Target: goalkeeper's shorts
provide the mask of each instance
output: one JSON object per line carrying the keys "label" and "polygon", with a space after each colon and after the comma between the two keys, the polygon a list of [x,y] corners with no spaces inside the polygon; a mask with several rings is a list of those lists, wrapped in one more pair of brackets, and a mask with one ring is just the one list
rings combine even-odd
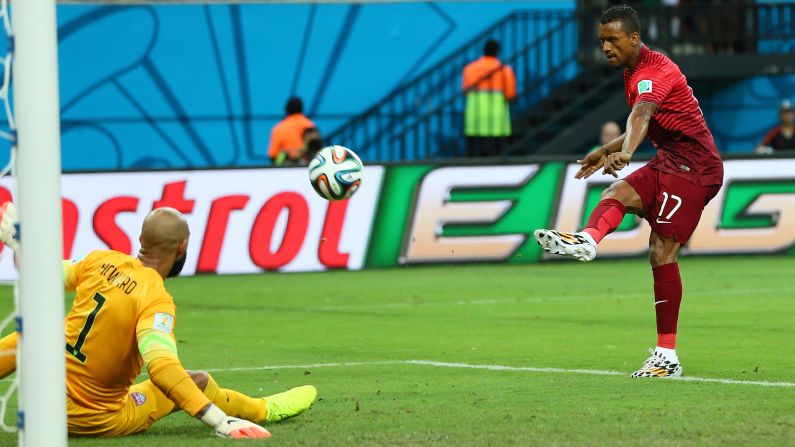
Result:
{"label": "goalkeeper's shorts", "polygon": [[158,389],[149,379],[131,387],[122,407],[115,412],[100,411],[83,408],[75,403],[67,396],[67,409],[68,431],[71,436],[100,437],[108,437],[129,435],[147,430],[153,423],[171,413],[175,408],[175,404]]}

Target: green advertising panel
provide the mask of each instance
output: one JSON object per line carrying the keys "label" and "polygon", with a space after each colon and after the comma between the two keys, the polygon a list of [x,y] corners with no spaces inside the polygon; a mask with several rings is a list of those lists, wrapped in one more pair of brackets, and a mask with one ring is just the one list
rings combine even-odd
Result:
{"label": "green advertising panel", "polygon": [[[415,165],[387,166],[365,263],[365,268],[430,263],[491,262],[535,262],[546,259],[532,237],[533,230],[540,228],[557,228],[566,232],[583,228],[605,189],[613,179],[597,176],[585,180],[573,178],[578,166],[560,162],[489,165]],[[795,159],[749,159],[725,161],[724,187],[705,208],[698,227],[682,254],[795,253]],[[599,244],[598,257],[625,257],[646,255],[650,230],[646,222],[637,216],[627,215],[617,230]]]}
{"label": "green advertising panel", "polygon": [[726,200],[723,210],[721,221],[721,228],[766,228],[775,226],[778,216],[776,212],[757,214],[750,214],[746,211],[762,194],[795,194],[795,180],[788,182],[773,181],[769,182],[735,182],[731,184],[726,194]]}
{"label": "green advertising panel", "polygon": [[401,244],[403,240],[408,215],[412,208],[412,201],[416,187],[423,176],[435,167],[431,165],[408,165],[404,166],[391,166],[386,169],[381,192],[381,198],[378,203],[365,265],[369,267],[383,267],[394,266],[398,258]]}
{"label": "green advertising panel", "polygon": [[507,262],[523,262],[540,259],[541,249],[532,238],[533,230],[545,226],[550,220],[558,187],[564,167],[564,163],[548,163],[541,166],[538,173],[527,183],[517,188],[472,189],[452,190],[451,195],[451,202],[468,202],[510,200],[514,205],[496,222],[488,224],[473,224],[445,225],[442,236],[466,236],[512,234],[527,234],[527,239],[513,254]]}

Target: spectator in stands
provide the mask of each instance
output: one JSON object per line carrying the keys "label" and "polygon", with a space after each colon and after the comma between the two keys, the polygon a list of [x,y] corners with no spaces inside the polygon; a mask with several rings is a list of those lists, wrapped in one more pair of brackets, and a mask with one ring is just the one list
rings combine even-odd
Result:
{"label": "spectator in stands", "polygon": [[305,156],[307,160],[311,160],[320,150],[323,147],[322,140],[319,130],[315,127],[306,128],[303,134],[303,139],[305,151]]}
{"label": "spectator in stands", "polygon": [[499,155],[511,134],[510,112],[508,102],[516,96],[516,78],[511,67],[502,63],[497,57],[501,46],[496,40],[488,40],[484,47],[484,55],[464,68],[462,78],[462,89],[466,97],[464,132],[467,139],[467,156],[488,156]]}
{"label": "spectator in stands", "polygon": [[304,115],[302,100],[298,97],[291,97],[285,107],[286,117],[272,128],[268,154],[275,166],[293,166],[304,165],[308,163],[304,138],[305,130],[312,128],[316,128],[315,124]]}
{"label": "spectator in stands", "polygon": [[790,100],[784,100],[779,107],[779,124],[769,131],[762,142],[755,148],[755,153],[768,154],[784,151],[795,153],[795,110]]}
{"label": "spectator in stands", "polygon": [[609,121],[604,123],[601,129],[600,133],[599,144],[594,145],[589,151],[589,152],[601,146],[606,145],[617,138],[622,135],[620,125],[613,121]]}

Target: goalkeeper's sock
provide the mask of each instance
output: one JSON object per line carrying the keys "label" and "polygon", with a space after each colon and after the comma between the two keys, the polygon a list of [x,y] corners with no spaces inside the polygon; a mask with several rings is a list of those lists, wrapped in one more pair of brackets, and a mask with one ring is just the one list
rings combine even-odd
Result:
{"label": "goalkeeper's sock", "polygon": [[18,334],[14,332],[0,339],[0,379],[3,379],[15,371],[16,367],[16,353],[18,338]]}
{"label": "goalkeeper's sock", "polygon": [[591,235],[597,244],[608,234],[614,231],[621,223],[626,213],[626,205],[615,199],[609,198],[600,201],[591,214],[584,230],[583,231]]}
{"label": "goalkeeper's sock", "polygon": [[211,401],[228,415],[234,417],[244,419],[255,422],[260,422],[265,420],[267,416],[267,410],[266,403],[262,398],[255,399],[238,392],[230,389],[220,388],[212,376],[208,374],[208,382],[203,392]]}

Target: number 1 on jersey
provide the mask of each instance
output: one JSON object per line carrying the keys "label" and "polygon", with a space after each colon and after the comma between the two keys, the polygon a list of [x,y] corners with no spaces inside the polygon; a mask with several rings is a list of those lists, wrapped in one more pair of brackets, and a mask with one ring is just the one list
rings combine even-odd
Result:
{"label": "number 1 on jersey", "polygon": [[80,332],[74,345],[73,345],[66,341],[66,351],[73,356],[78,359],[81,363],[85,363],[87,357],[81,350],[92,327],[98,313],[106,301],[106,298],[97,292],[93,297],[93,299],[97,304],[94,309],[90,312],[82,329]]}

